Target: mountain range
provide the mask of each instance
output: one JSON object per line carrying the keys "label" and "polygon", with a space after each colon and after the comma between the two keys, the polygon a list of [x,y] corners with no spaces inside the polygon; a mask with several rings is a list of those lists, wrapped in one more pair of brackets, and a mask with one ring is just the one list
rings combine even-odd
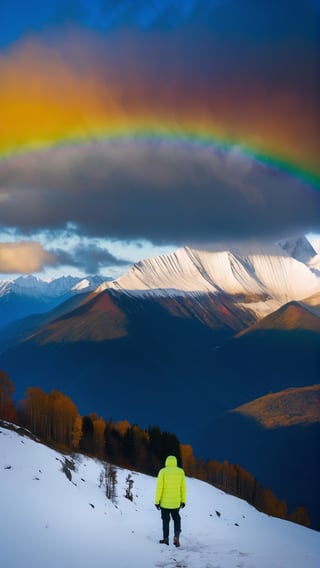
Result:
{"label": "mountain range", "polygon": [[71,297],[77,294],[90,291],[96,288],[105,279],[97,275],[84,278],[69,276],[64,276],[51,280],[45,281],[32,275],[28,275],[12,279],[0,281],[0,329],[5,327],[14,322],[33,313],[36,314],[46,312]]}
{"label": "mountain range", "polygon": [[[320,353],[320,283],[319,254],[306,237],[281,244],[277,254],[240,254],[235,251],[212,252],[183,248],[171,254],[145,260],[135,264],[128,273],[113,281],[104,281],[92,290],[71,294],[51,310],[19,320],[1,331],[0,367],[8,373],[16,386],[18,399],[28,385],[40,386],[46,390],[57,388],[72,398],[82,414],[93,412],[118,420],[125,419],[142,427],[154,424],[177,434],[182,442],[191,444],[198,457],[234,461],[247,469],[293,508],[303,504],[309,508],[312,526],[320,528],[320,500],[318,486],[319,457],[316,450],[319,442],[320,420],[290,419],[299,405],[299,416],[309,416],[305,391],[319,383]],[[271,429],[253,412],[239,412],[248,404],[261,410],[261,399],[276,394],[288,419],[279,418]]]}

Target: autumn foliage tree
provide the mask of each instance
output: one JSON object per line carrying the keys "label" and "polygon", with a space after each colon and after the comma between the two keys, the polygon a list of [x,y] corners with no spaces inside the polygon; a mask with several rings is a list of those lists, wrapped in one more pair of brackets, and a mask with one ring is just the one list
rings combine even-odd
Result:
{"label": "autumn foliage tree", "polygon": [[181,450],[181,457],[184,468],[186,475],[193,476],[195,472],[196,464],[196,459],[193,454],[193,450],[191,445],[182,445],[180,446]]}
{"label": "autumn foliage tree", "polygon": [[50,394],[46,394],[41,388],[35,387],[29,387],[26,392],[26,396],[21,405],[21,414],[24,424],[32,430],[38,436],[48,441],[53,441],[72,449],[75,436],[75,427],[78,416],[78,412],[77,408],[70,398],[59,392],[54,389]]}
{"label": "autumn foliage tree", "polygon": [[24,425],[28,427],[33,433],[48,440],[48,396],[41,388],[35,387],[29,387],[26,391],[26,395],[21,404],[21,417]]}
{"label": "autumn foliage tree", "polygon": [[104,435],[106,424],[104,418],[98,418],[96,414],[91,416],[93,427],[93,432],[94,454],[101,459],[103,459],[105,454],[104,453]]}
{"label": "autumn foliage tree", "polygon": [[78,413],[73,423],[72,440],[72,446],[73,450],[78,450],[79,448],[80,442],[82,435],[82,417]]}
{"label": "autumn foliage tree", "polygon": [[74,424],[78,414],[77,408],[70,398],[55,390],[53,390],[48,396],[48,415],[50,427],[49,438],[71,449],[72,447],[73,434]]}

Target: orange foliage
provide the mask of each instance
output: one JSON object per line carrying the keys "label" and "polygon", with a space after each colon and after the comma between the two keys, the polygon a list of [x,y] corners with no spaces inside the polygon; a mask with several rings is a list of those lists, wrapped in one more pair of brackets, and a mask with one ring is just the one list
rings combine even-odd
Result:
{"label": "orange foliage", "polygon": [[104,434],[106,426],[106,424],[103,418],[98,418],[94,420],[93,419],[94,437],[94,452],[98,457],[103,458],[105,453],[104,446],[105,442],[104,441]]}
{"label": "orange foliage", "polygon": [[196,464],[196,459],[193,454],[193,450],[191,445],[182,445],[181,443],[180,447],[181,451],[181,456],[183,467],[187,476],[194,476],[195,472]]}
{"label": "orange foliage", "polygon": [[129,422],[126,420],[121,420],[123,421],[119,421],[116,426],[116,430],[118,431],[121,436],[125,436],[124,435],[127,431],[131,427]]}

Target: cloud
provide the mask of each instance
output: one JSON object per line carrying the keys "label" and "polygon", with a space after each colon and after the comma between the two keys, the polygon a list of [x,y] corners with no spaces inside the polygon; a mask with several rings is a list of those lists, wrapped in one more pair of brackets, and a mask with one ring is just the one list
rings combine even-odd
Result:
{"label": "cloud", "polygon": [[[47,3],[32,2],[20,16],[34,32],[24,37],[16,30],[21,39],[0,54],[0,156],[58,144],[66,146],[0,160],[0,227],[25,239],[37,240],[40,234],[66,235],[66,247],[43,245],[52,266],[69,265],[95,272],[106,266],[120,266],[123,261],[96,244],[98,238],[136,243],[140,241],[162,245],[206,244],[215,241],[280,238],[284,235],[319,230],[320,206],[319,191],[298,179],[249,158],[242,149],[275,159],[319,177],[317,53],[316,27],[312,2],[306,8],[299,0],[256,3],[246,0],[156,0],[152,2],[129,0],[66,1],[55,0],[47,10]],[[168,138],[192,132],[234,144],[225,152],[173,143],[139,143],[129,137],[138,131],[153,133],[165,132]],[[93,239],[92,246],[67,244],[67,232],[71,225],[79,240]],[[93,141],[124,133],[128,134],[128,143],[102,143]],[[89,142],[78,147],[70,145],[75,139]]]}
{"label": "cloud", "polygon": [[89,243],[85,244],[80,244],[68,250],[62,249],[55,249],[50,252],[55,256],[56,266],[71,266],[77,268],[90,274],[99,274],[101,270],[104,270],[109,267],[127,267],[132,263],[129,260],[117,258],[105,248],[102,247],[94,243]]}
{"label": "cloud", "polygon": [[132,263],[130,260],[116,257],[105,247],[93,242],[84,242],[76,244],[72,244],[72,240],[64,237],[66,248],[55,248],[50,245],[50,235],[48,232],[47,237],[43,233],[41,238],[48,241],[46,248],[38,242],[34,241],[25,241],[0,243],[0,273],[5,274],[25,274],[43,271],[49,267],[52,269],[57,269],[62,266],[66,266],[75,268],[87,274],[98,274],[103,270],[110,268],[114,269],[124,267],[128,268]]}
{"label": "cloud", "polygon": [[51,253],[47,251],[38,242],[32,242],[22,241],[18,243],[0,243],[0,273],[12,273],[25,274],[33,272],[39,272],[43,269],[45,265],[53,265],[55,262],[55,257]]}
{"label": "cloud", "polygon": [[43,230],[64,231],[70,223],[80,236],[109,238],[129,241],[144,239],[156,244],[182,244],[229,239],[268,238],[272,235],[288,234],[319,230],[320,192],[298,180],[247,157],[236,147],[227,152],[163,143],[134,142],[128,143],[89,144],[81,147],[62,148],[4,161],[0,164],[0,187],[6,196],[0,207],[0,224],[8,228],[18,228],[21,235],[31,235]]}

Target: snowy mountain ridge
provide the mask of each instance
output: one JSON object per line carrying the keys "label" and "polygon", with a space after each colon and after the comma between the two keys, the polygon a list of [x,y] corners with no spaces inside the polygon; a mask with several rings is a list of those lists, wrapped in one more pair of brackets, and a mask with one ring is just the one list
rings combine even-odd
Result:
{"label": "snowy mountain ridge", "polygon": [[102,282],[104,281],[104,278],[99,276],[89,276],[85,278],[82,278],[70,276],[62,276],[52,280],[46,281],[32,275],[22,276],[15,279],[11,279],[0,281],[0,297],[13,292],[18,295],[23,296],[36,297],[40,295],[44,297],[53,298],[65,295],[71,292],[84,291],[88,291],[92,290]]}
{"label": "snowy mountain ridge", "polygon": [[90,276],[85,279],[71,276],[64,276],[52,280],[46,281],[32,275],[22,276],[15,279],[0,281],[0,329],[8,325],[31,314],[39,314],[47,312],[72,297],[82,294],[88,293],[96,288],[105,278],[98,276]]}
{"label": "snowy mountain ridge", "polygon": [[[1,558],[6,568],[16,568],[27,561],[34,568],[66,566],[73,568],[82,568],[107,564],[113,568],[218,568],[300,568],[304,566],[315,568],[319,565],[320,533],[296,524],[271,517],[259,512],[243,500],[231,496],[199,480],[187,477],[187,507],[181,511],[182,525],[181,548],[176,550],[172,543],[172,526],[169,546],[157,543],[162,535],[160,514],[154,507],[155,478],[116,467],[116,495],[113,501],[106,498],[103,478],[104,464],[98,460],[77,454],[70,456],[60,453],[36,441],[17,428],[20,433],[0,425],[0,476],[2,516],[0,526],[2,538]],[[125,497],[128,475],[133,480],[132,501]],[[29,518],[26,524],[26,510]]]}
{"label": "snowy mountain ridge", "polygon": [[[92,294],[96,295],[106,290],[116,290],[130,296],[163,297],[167,298],[181,296],[191,299],[200,295],[225,296],[258,319],[265,317],[286,303],[292,301],[302,301],[314,309],[315,299],[320,291],[320,256],[314,247],[305,236],[278,244],[277,253],[242,254],[228,250],[217,252],[212,252],[184,247],[172,253],[143,260],[133,265],[127,273],[114,280],[97,275],[84,278],[65,276],[49,281],[44,281],[32,275],[19,277],[13,280],[0,281],[0,291],[1,327],[30,314],[48,311],[76,294]],[[308,301],[313,296],[312,302]]]}
{"label": "snowy mountain ridge", "polygon": [[109,289],[121,290],[126,293],[157,294],[165,295],[199,293],[224,294],[238,298],[238,305],[250,308],[259,317],[263,317],[289,301],[296,300],[304,300],[320,291],[320,277],[305,264],[289,256],[263,255],[254,255],[242,256],[229,251],[219,252],[209,252],[196,250],[185,247],[173,253],[141,261],[133,266],[125,275],[113,281],[102,283],[94,293]]}

